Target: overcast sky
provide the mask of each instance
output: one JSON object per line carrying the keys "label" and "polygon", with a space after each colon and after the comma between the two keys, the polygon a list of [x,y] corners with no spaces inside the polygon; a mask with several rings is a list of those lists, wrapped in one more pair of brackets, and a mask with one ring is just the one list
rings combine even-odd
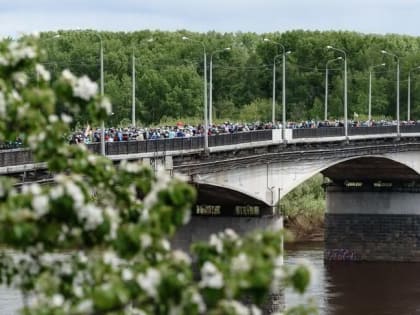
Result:
{"label": "overcast sky", "polygon": [[27,0],[0,0],[0,35],[16,36],[23,32],[28,32],[67,29],[91,29],[117,31],[129,31],[146,29],[171,31],[183,29],[200,32],[215,31],[223,32],[250,31],[260,33],[298,29],[313,30],[347,30],[365,33],[420,35],[420,0],[222,0]]}

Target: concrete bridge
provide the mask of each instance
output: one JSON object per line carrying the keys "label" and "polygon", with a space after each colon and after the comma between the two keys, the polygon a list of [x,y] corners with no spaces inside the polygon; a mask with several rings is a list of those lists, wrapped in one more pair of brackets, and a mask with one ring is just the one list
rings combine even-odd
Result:
{"label": "concrete bridge", "polygon": [[[294,188],[316,174],[321,172],[326,178],[326,191],[327,195],[325,256],[326,260],[363,260],[420,261],[420,125],[401,126],[401,134],[396,134],[396,126],[349,128],[349,138],[344,137],[342,128],[296,129],[287,131],[286,141],[281,140],[281,130],[266,130],[209,137],[210,150],[203,151],[203,138],[173,139],[133,142],[107,143],[108,157],[117,162],[123,159],[134,160],[140,159],[156,168],[163,168],[170,172],[184,174],[198,190],[198,204],[192,221],[179,232],[176,244],[185,248],[193,240],[207,238],[210,233],[229,227],[241,232],[272,226],[282,226],[282,217],[276,207],[283,197]],[[33,162],[30,151],[23,149],[0,152],[0,173],[19,177],[23,180],[40,178],[45,170],[45,164]],[[92,151],[100,150],[96,145],[89,146]]]}

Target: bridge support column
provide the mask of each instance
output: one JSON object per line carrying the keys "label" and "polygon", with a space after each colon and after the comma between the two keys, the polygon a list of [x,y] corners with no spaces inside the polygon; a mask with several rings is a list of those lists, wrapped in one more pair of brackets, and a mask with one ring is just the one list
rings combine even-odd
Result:
{"label": "bridge support column", "polygon": [[209,240],[210,235],[216,233],[223,231],[228,228],[234,230],[237,234],[242,235],[257,230],[263,230],[272,228],[279,229],[283,228],[283,217],[275,215],[269,216],[244,217],[226,216],[192,216],[190,222],[178,230],[173,239],[173,247],[188,251],[191,244],[197,241]]}
{"label": "bridge support column", "polygon": [[[190,222],[178,230],[172,241],[172,246],[185,251],[189,251],[190,245],[194,242],[203,240],[208,241],[211,234],[220,232],[226,229],[233,229],[237,234],[242,235],[257,230],[261,230],[273,228],[276,229],[283,229],[283,216],[271,215],[269,216],[248,217],[228,216],[192,216]],[[272,291],[265,302],[263,308],[263,314],[267,315],[278,312],[284,309],[285,302],[284,299],[284,295],[281,288],[279,288]],[[279,244],[279,246],[283,246],[283,244]]]}
{"label": "bridge support column", "polygon": [[374,189],[359,191],[332,186],[327,188],[327,206],[325,218],[325,246],[324,259],[330,261],[342,260],[349,261],[387,261],[420,262],[420,191],[412,189]]}

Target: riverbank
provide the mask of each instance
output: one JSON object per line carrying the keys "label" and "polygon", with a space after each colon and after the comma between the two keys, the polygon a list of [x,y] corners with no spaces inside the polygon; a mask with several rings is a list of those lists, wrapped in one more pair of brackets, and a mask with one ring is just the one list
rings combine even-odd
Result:
{"label": "riverbank", "polygon": [[289,233],[291,237],[286,237],[285,241],[290,243],[297,242],[308,242],[312,241],[315,242],[322,242],[324,239],[324,223],[323,219],[319,218],[315,218],[299,217],[293,218],[286,218],[284,224],[285,227]]}
{"label": "riverbank", "polygon": [[324,179],[322,175],[318,174],[297,187],[286,195],[280,202],[280,207],[285,218],[284,223],[285,226],[292,236],[288,241],[300,242],[305,241],[323,241],[324,237],[324,224],[325,200],[325,194],[323,186]]}

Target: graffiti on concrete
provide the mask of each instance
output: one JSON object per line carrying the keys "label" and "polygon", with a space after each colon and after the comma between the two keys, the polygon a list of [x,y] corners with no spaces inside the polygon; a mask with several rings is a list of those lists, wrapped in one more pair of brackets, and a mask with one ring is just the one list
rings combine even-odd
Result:
{"label": "graffiti on concrete", "polygon": [[359,261],[360,257],[357,253],[352,250],[348,249],[327,249],[325,252],[325,260],[330,261]]}

